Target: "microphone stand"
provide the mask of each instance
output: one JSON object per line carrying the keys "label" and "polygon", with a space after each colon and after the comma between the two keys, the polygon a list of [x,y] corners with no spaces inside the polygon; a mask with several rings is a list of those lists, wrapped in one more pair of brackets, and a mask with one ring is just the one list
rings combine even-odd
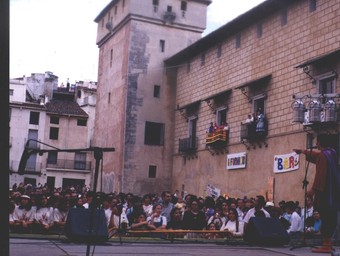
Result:
{"label": "microphone stand", "polygon": [[[307,161],[307,164],[305,170],[305,174],[304,179],[302,183],[303,184],[302,189],[304,189],[304,212],[303,231],[303,240],[301,245],[297,246],[293,246],[293,247],[289,249],[292,250],[296,248],[310,247],[312,246],[308,246],[306,242],[306,224],[307,206],[307,187],[309,183],[307,179],[307,177],[309,166],[310,161]],[[313,147],[312,146],[309,150],[309,157],[311,156]]]}
{"label": "microphone stand", "polygon": [[[21,161],[19,169],[18,174],[24,174],[24,170],[28,159],[31,154],[37,154],[41,155],[45,153],[52,152],[85,152],[87,151],[94,152],[94,157],[96,161],[95,166],[94,180],[93,191],[97,193],[97,185],[99,170],[100,161],[102,160],[103,152],[114,152],[116,148],[106,148],[92,147],[80,149],[59,149],[39,141],[31,139],[27,141],[24,151],[26,154],[23,154],[23,159]],[[96,202],[95,204],[96,198],[93,203],[89,205],[90,209],[90,216],[89,229],[88,236],[89,234],[87,245],[86,256],[90,255],[91,238],[93,230],[94,222],[93,220],[96,207]],[[54,149],[39,149],[27,147],[29,146],[29,141],[34,141],[50,147]],[[19,170],[22,168],[23,170]]]}

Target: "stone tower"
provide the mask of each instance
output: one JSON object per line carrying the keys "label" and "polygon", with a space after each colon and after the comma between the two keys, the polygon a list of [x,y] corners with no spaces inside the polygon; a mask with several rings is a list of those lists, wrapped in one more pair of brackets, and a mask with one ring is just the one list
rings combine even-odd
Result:
{"label": "stone tower", "polygon": [[160,192],[171,188],[173,145],[173,124],[175,108],[175,85],[165,81],[167,71],[164,67],[164,60],[179,52],[199,39],[206,26],[206,12],[211,0],[112,0],[94,20],[98,24],[97,41],[99,52],[97,98],[95,128],[93,145],[100,147],[115,147],[115,153],[104,154],[103,159],[102,186],[103,192],[129,192],[140,194],[151,192]]}

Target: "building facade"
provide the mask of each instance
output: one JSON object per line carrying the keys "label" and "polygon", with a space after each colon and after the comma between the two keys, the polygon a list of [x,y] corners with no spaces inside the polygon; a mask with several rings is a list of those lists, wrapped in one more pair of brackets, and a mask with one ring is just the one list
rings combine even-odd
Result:
{"label": "building facade", "polygon": [[[339,102],[340,42],[339,17],[340,4],[337,0],[319,1],[308,0],[290,1],[268,0],[223,26],[170,58],[166,62],[168,81],[176,81],[168,85],[176,91],[176,99],[175,132],[174,137],[175,149],[173,161],[172,188],[204,195],[211,194],[211,191],[234,197],[264,195],[270,200],[298,200],[303,203],[304,193],[302,187],[306,165],[304,157],[295,155],[292,149],[312,146],[318,133],[327,133],[334,138],[334,147],[339,151],[338,106]],[[221,126],[223,121],[229,125],[225,136],[208,133],[210,122]],[[254,112],[264,123],[247,124],[246,118]],[[312,184],[315,171],[314,166],[310,164],[307,179]]]}
{"label": "building facade", "polygon": [[32,154],[28,159],[23,175],[18,174],[20,160],[25,147],[32,149],[48,150],[61,149],[88,149],[91,145],[93,130],[95,102],[95,88],[89,88],[97,85],[93,83],[89,86],[82,84],[67,85],[66,87],[58,87],[58,77],[49,72],[43,74],[32,74],[32,76],[15,79],[11,79],[10,84],[10,147],[9,151],[10,161],[10,186],[21,183],[36,185],[41,184],[46,184],[51,187],[65,187],[69,185],[90,185],[92,176],[93,164],[93,152],[47,152],[43,154]]}
{"label": "building facade", "polygon": [[164,80],[164,60],[198,40],[205,28],[207,7],[211,1],[204,0],[182,1],[164,0],[160,1],[120,0],[113,0],[103,10],[94,21],[98,23],[97,43],[99,50],[98,81],[94,145],[101,147],[115,147],[116,151],[112,154],[108,153],[103,155],[103,192],[117,191],[139,193],[158,191],[171,188],[172,172],[174,117],[173,105],[175,92]]}
{"label": "building facade", "polygon": [[[212,193],[237,197],[263,195],[270,200],[303,200],[302,184],[305,174],[305,159],[294,154],[292,148],[304,148],[314,144],[316,135],[323,131],[334,137],[334,147],[339,151],[338,121],[340,53],[339,4],[337,0],[268,0],[226,24],[203,38],[199,39],[206,23],[206,10],[211,1],[151,1],[117,0],[110,3],[95,20],[98,24],[97,44],[100,50],[98,80],[98,91],[95,128],[95,146],[116,147],[116,153],[104,158],[104,191],[116,191],[141,193],[162,191],[168,189],[205,196]],[[248,124],[248,115],[261,119],[260,124]],[[311,184],[315,169],[311,164],[307,177]],[[209,131],[210,123],[219,127],[214,133]]]}

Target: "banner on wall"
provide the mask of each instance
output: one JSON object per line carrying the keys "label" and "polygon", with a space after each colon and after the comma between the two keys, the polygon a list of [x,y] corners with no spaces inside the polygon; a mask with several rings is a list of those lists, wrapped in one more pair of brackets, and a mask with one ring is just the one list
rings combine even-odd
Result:
{"label": "banner on wall", "polygon": [[233,169],[241,169],[246,167],[246,152],[240,152],[242,153],[228,154],[227,157],[227,163],[226,167],[228,170]]}
{"label": "banner on wall", "polygon": [[275,155],[274,158],[274,173],[280,173],[287,172],[299,169],[299,155],[294,152],[292,153],[281,155]]}

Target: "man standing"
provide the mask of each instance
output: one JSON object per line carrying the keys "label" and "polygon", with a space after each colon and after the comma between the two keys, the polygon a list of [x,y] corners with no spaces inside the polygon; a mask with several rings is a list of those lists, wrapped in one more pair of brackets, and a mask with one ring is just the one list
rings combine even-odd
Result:
{"label": "man standing", "polygon": [[161,197],[162,195],[162,211],[161,215],[166,217],[168,223],[169,222],[170,222],[171,217],[170,216],[171,211],[174,207],[174,204],[170,201],[172,200],[172,196],[170,191],[163,191]]}
{"label": "man standing", "polygon": [[319,211],[322,223],[321,230],[321,234],[323,238],[322,245],[320,248],[313,249],[312,252],[323,253],[331,253],[332,249],[332,241],[331,239],[336,227],[337,219],[337,211],[340,210],[340,174],[338,166],[338,160],[336,152],[331,146],[331,142],[330,137],[325,134],[320,134],[317,138],[317,147],[321,152],[315,152],[310,150],[292,149],[298,154],[303,154],[306,156],[306,160],[315,164],[316,166],[316,171],[312,188],[307,192],[307,196],[313,198],[314,196],[314,209]]}

